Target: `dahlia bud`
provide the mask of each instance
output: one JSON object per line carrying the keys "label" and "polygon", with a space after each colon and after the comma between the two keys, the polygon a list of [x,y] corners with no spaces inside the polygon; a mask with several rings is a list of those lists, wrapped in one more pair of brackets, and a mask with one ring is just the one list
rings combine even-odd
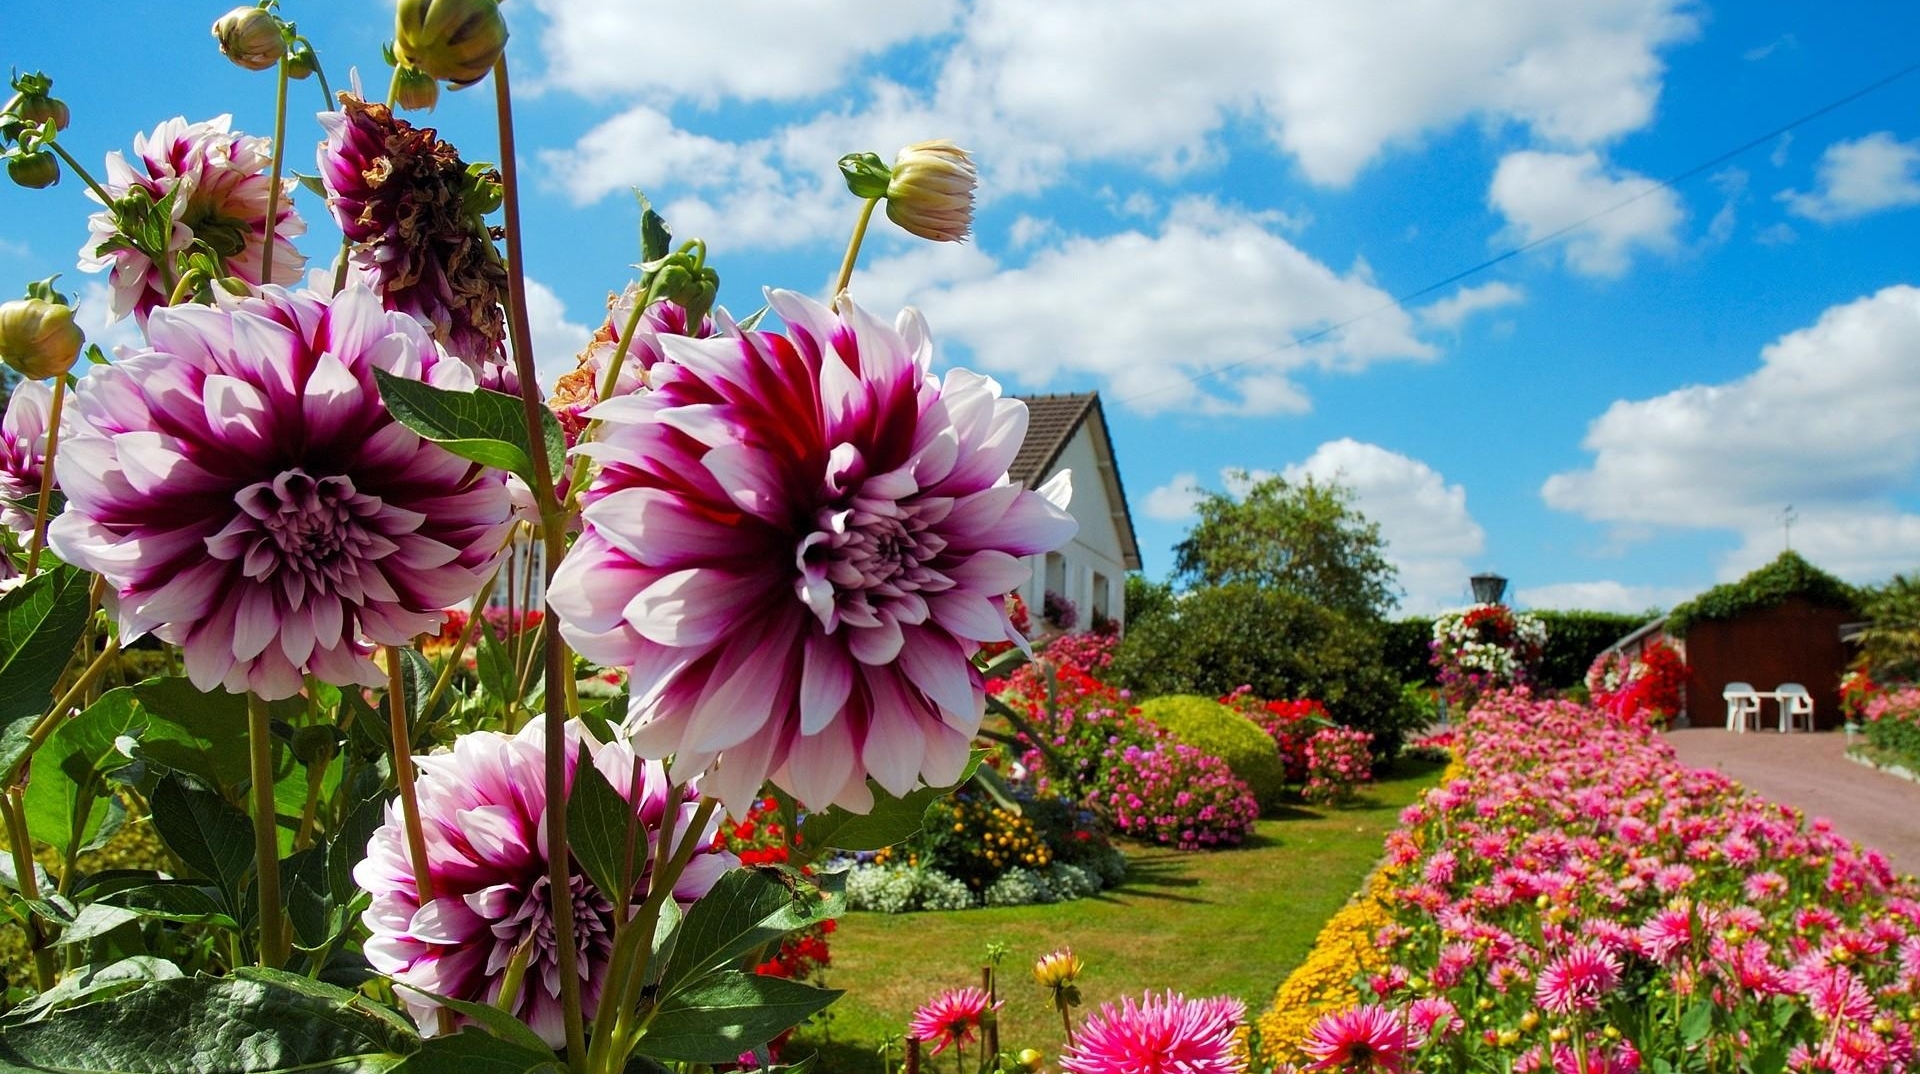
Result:
{"label": "dahlia bud", "polygon": [[252,71],[264,71],[277,65],[286,54],[286,44],[280,20],[268,10],[258,6],[242,6],[233,9],[213,23],[212,32],[222,53],[235,64]]}
{"label": "dahlia bud", "polygon": [[29,379],[37,380],[62,374],[72,367],[84,342],[84,334],[74,322],[73,309],[65,304],[36,296],[0,303],[0,358]]}
{"label": "dahlia bud", "polygon": [[1044,956],[1037,961],[1033,969],[1034,978],[1042,987],[1056,990],[1074,984],[1083,969],[1081,958],[1064,948]]}
{"label": "dahlia bud", "polygon": [[432,111],[437,104],[439,91],[438,82],[416,68],[404,65],[396,68],[394,83],[394,103],[399,109],[409,111]]}
{"label": "dahlia bud", "polygon": [[40,73],[17,76],[12,82],[15,93],[0,110],[0,133],[8,139],[18,139],[22,132],[31,127],[39,127],[51,121],[56,131],[64,131],[70,125],[70,111],[64,102],[50,96],[52,79]]}
{"label": "dahlia bud", "polygon": [[922,142],[903,149],[895,160],[886,190],[887,216],[908,232],[935,241],[965,241],[971,228],[973,192],[977,184],[977,172],[967,153],[949,141]]}
{"label": "dahlia bud", "polygon": [[303,80],[311,76],[318,68],[317,58],[310,44],[304,40],[297,40],[287,53],[287,76],[294,80]]}
{"label": "dahlia bud", "polygon": [[432,78],[462,86],[477,82],[491,70],[505,48],[509,33],[496,0],[400,0],[396,10],[395,52],[403,64],[414,66]]}
{"label": "dahlia bud", "polygon": [[10,179],[21,186],[33,189],[43,189],[57,184],[60,177],[59,160],[51,153],[43,149],[16,155],[7,160],[7,171]]}
{"label": "dahlia bud", "polygon": [[838,163],[850,191],[863,200],[886,198],[888,185],[891,179],[891,172],[877,154],[869,152],[845,155]]}

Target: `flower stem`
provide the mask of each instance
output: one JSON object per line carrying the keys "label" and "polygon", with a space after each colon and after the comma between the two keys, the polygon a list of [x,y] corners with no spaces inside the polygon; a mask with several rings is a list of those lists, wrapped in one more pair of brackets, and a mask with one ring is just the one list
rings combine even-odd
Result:
{"label": "flower stem", "polygon": [[0,777],[0,786],[12,786],[26,769],[33,756],[57,728],[67,714],[74,709],[88,687],[105,672],[119,648],[117,638],[109,635],[101,653],[84,669],[76,680],[30,730],[26,744],[19,755]]}
{"label": "flower stem", "polygon": [[[28,832],[21,795],[17,785],[10,780],[4,794],[0,798],[0,808],[4,808],[9,845],[21,896],[28,901],[37,901],[40,896],[30,836]],[[25,931],[33,962],[36,988],[43,993],[55,985],[55,964],[37,915],[29,915]]]}
{"label": "flower stem", "polygon": [[258,953],[260,965],[269,968],[279,968],[285,964],[291,950],[281,900],[271,732],[267,702],[256,694],[249,693],[247,702],[250,772],[260,929]]}
{"label": "flower stem", "polygon": [[649,880],[648,896],[624,936],[628,966],[624,977],[614,978],[621,1002],[615,1007],[609,1052],[604,1054],[610,1065],[596,1069],[595,1074],[609,1074],[624,1069],[629,1056],[638,1043],[653,1012],[636,1024],[636,1007],[645,967],[644,951],[649,951],[661,911],[693,856],[698,851],[706,829],[719,803],[710,797],[701,801],[676,847],[673,838],[673,819],[679,811],[679,789],[676,785],[668,794],[668,810],[663,814],[655,864]]}
{"label": "flower stem", "polygon": [[[503,53],[493,68],[503,191],[502,209],[509,291],[508,313],[513,355],[527,424],[534,478],[532,491],[539,509],[545,550],[545,580],[547,589],[566,551],[563,524],[541,419],[542,407],[527,312],[524,241],[520,223],[519,190],[507,60]],[[567,657],[557,630],[547,630],[544,637],[545,661],[546,833],[549,852],[549,878],[569,1062],[576,1074],[584,1072],[587,1056],[578,961],[578,943],[572,903],[566,896],[571,884],[567,837],[565,781],[567,756],[565,692],[561,685],[567,673]]]}
{"label": "flower stem", "polygon": [[61,373],[55,380],[46,434],[47,442],[42,464],[34,527],[28,550],[26,575],[30,578],[37,574],[40,553],[43,547],[54,479],[54,464],[58,443],[58,433],[62,416],[67,377]]}
{"label": "flower stem", "polygon": [[851,238],[832,293],[834,301],[847,290],[872,213],[882,199],[874,198],[865,201]]}
{"label": "flower stem", "polygon": [[93,178],[89,172],[56,141],[50,141],[44,144],[53,150],[88,186],[105,207],[112,211],[115,199]]}
{"label": "flower stem", "polygon": [[420,905],[424,906],[433,900],[431,875],[415,784],[416,774],[411,754],[411,735],[406,704],[401,652],[398,646],[387,646],[389,727],[393,773],[398,786],[408,849]]}
{"label": "flower stem", "polygon": [[273,282],[272,274],[278,206],[284,157],[284,143],[286,127],[289,61],[284,48],[277,70],[275,125],[265,220],[266,229],[259,285],[266,286]]}

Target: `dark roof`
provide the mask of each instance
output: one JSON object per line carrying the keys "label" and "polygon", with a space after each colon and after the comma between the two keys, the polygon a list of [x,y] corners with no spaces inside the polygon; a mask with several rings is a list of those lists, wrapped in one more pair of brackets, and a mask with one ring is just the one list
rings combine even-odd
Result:
{"label": "dark roof", "polygon": [[1079,394],[1059,394],[1015,396],[1027,404],[1029,416],[1027,434],[1009,470],[1010,479],[1035,489],[1050,476],[1076,432],[1091,420],[1094,450],[1099,463],[1099,479],[1105,486],[1109,501],[1113,506],[1113,521],[1121,542],[1123,566],[1132,571],[1142,568],[1136,537],[1098,392]]}

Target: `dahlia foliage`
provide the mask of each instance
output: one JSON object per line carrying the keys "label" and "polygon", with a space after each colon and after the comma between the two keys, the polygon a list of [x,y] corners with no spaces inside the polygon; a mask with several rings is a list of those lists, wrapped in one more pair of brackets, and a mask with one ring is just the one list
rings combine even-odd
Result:
{"label": "dahlia foliage", "polygon": [[[730,319],[703,241],[681,242],[643,201],[636,278],[610,280],[607,321],[554,384],[539,381],[567,356],[532,354],[517,182],[397,113],[495,74],[502,160],[513,161],[506,24],[495,0],[397,0],[391,104],[331,92],[313,44],[267,0],[215,23],[220,53],[250,71],[276,71],[279,137],[236,131],[231,117],[165,120],[92,175],[64,139],[73,117],[44,74],[17,75],[0,115],[0,152],[12,182],[38,191],[74,171],[92,200],[80,268],[108,272],[109,312],[138,342],[88,348],[74,309],[46,278],[0,306],[0,355],[19,375],[0,425],[0,802],[7,857],[0,902],[24,947],[7,961],[10,1010],[0,1021],[0,1066],[64,1070],[480,1067],[596,1074],[770,1063],[773,1048],[839,994],[816,985],[846,881],[825,856],[877,852],[917,834],[930,805],[970,776],[985,703],[983,646],[1028,646],[1007,605],[1037,557],[1072,538],[1067,474],[1031,491],[1007,477],[1028,418],[992,379],[938,362],[930,328],[912,309],[883,319],[854,303],[850,280],[873,207],[913,234],[954,242],[969,233],[975,167],[951,142],[910,146],[894,170],[861,153],[859,227],[827,305],[783,290],[766,292],[777,326]],[[337,223],[344,242],[308,274],[301,208]],[[957,1044],[991,1014],[956,993],[933,1020]],[[312,78],[329,100],[314,128],[287,114],[287,84]]]}

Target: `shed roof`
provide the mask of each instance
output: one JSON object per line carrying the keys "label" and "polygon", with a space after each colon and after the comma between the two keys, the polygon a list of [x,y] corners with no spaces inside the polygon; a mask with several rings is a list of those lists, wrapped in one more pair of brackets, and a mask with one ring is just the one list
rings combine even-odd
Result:
{"label": "shed roof", "polygon": [[1088,426],[1098,465],[1098,477],[1105,488],[1111,508],[1113,522],[1121,543],[1123,564],[1129,571],[1142,568],[1136,537],[1098,392],[1015,396],[1027,404],[1029,415],[1027,434],[1009,469],[1009,478],[1029,488],[1038,488],[1056,467],[1068,444],[1083,425]]}

